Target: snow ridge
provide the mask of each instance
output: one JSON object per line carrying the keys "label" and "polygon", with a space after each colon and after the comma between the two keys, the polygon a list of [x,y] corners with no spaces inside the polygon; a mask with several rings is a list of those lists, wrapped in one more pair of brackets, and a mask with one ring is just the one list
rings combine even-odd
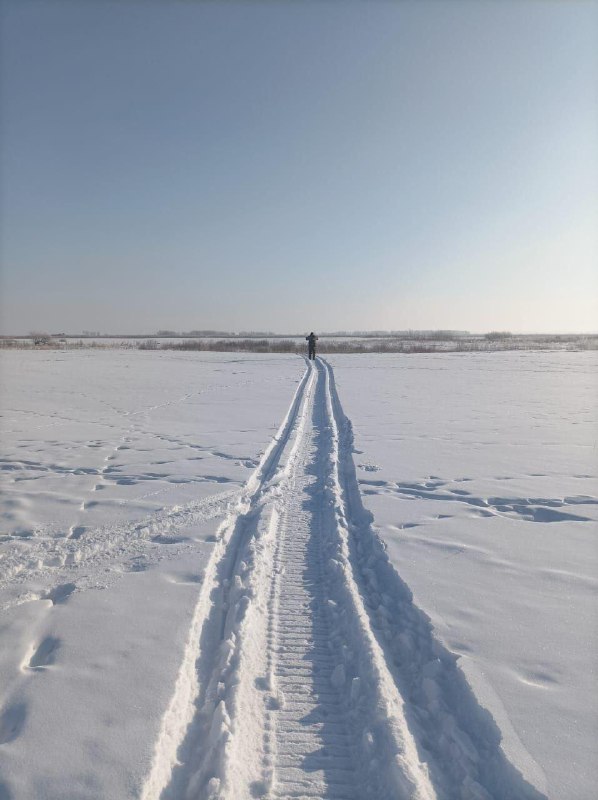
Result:
{"label": "snow ridge", "polygon": [[334,511],[334,523],[326,544],[328,573],[327,577],[334,600],[332,608],[335,625],[344,637],[342,669],[346,676],[344,684],[352,710],[353,724],[359,731],[362,744],[361,767],[369,797],[390,797],[421,800],[435,797],[426,766],[422,761],[406,719],[403,699],[391,676],[384,652],[374,632],[367,608],[378,599],[360,585],[350,557],[349,538],[350,518],[340,477],[340,439],[331,390],[331,368],[321,360],[317,366],[321,373],[322,403],[325,407],[326,423],[322,426],[327,462],[327,492]]}

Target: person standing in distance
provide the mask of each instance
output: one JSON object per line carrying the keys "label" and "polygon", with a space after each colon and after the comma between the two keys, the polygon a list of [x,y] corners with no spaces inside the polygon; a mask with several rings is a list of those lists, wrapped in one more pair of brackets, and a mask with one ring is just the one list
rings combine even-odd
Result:
{"label": "person standing in distance", "polygon": [[308,356],[310,360],[315,360],[316,354],[316,342],[318,338],[313,331],[305,338],[308,342]]}

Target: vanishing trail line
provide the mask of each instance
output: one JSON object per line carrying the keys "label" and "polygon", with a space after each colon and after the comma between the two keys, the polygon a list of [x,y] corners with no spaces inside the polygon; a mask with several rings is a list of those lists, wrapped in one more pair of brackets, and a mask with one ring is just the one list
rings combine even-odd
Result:
{"label": "vanishing trail line", "polygon": [[489,714],[480,707],[451,653],[434,639],[428,618],[414,606],[411,594],[395,571],[362,503],[354,468],[352,428],[342,410],[331,366],[319,358],[308,365],[284,421],[220,531],[220,537],[207,568],[172,700],[165,714],[152,765],[142,796],[143,800],[242,800],[283,798],[337,800],[544,800],[506,759],[500,748],[500,732]]}

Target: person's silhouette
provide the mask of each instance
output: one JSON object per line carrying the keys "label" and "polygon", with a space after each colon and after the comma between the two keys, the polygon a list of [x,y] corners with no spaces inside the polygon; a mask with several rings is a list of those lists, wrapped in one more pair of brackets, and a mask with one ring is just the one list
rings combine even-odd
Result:
{"label": "person's silhouette", "polygon": [[319,338],[312,331],[309,335],[305,337],[308,342],[308,355],[309,359],[315,359],[316,353],[316,342]]}

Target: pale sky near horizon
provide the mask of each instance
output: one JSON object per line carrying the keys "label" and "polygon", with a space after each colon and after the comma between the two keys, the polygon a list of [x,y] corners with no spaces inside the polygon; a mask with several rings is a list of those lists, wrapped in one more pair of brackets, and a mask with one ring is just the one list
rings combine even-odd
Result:
{"label": "pale sky near horizon", "polygon": [[598,331],[598,2],[536,0],[413,2],[220,2],[108,0],[2,0],[2,83],[0,332],[20,334],[33,330],[129,333],[194,329],[300,331],[305,330],[440,328],[487,330],[583,332]]}

